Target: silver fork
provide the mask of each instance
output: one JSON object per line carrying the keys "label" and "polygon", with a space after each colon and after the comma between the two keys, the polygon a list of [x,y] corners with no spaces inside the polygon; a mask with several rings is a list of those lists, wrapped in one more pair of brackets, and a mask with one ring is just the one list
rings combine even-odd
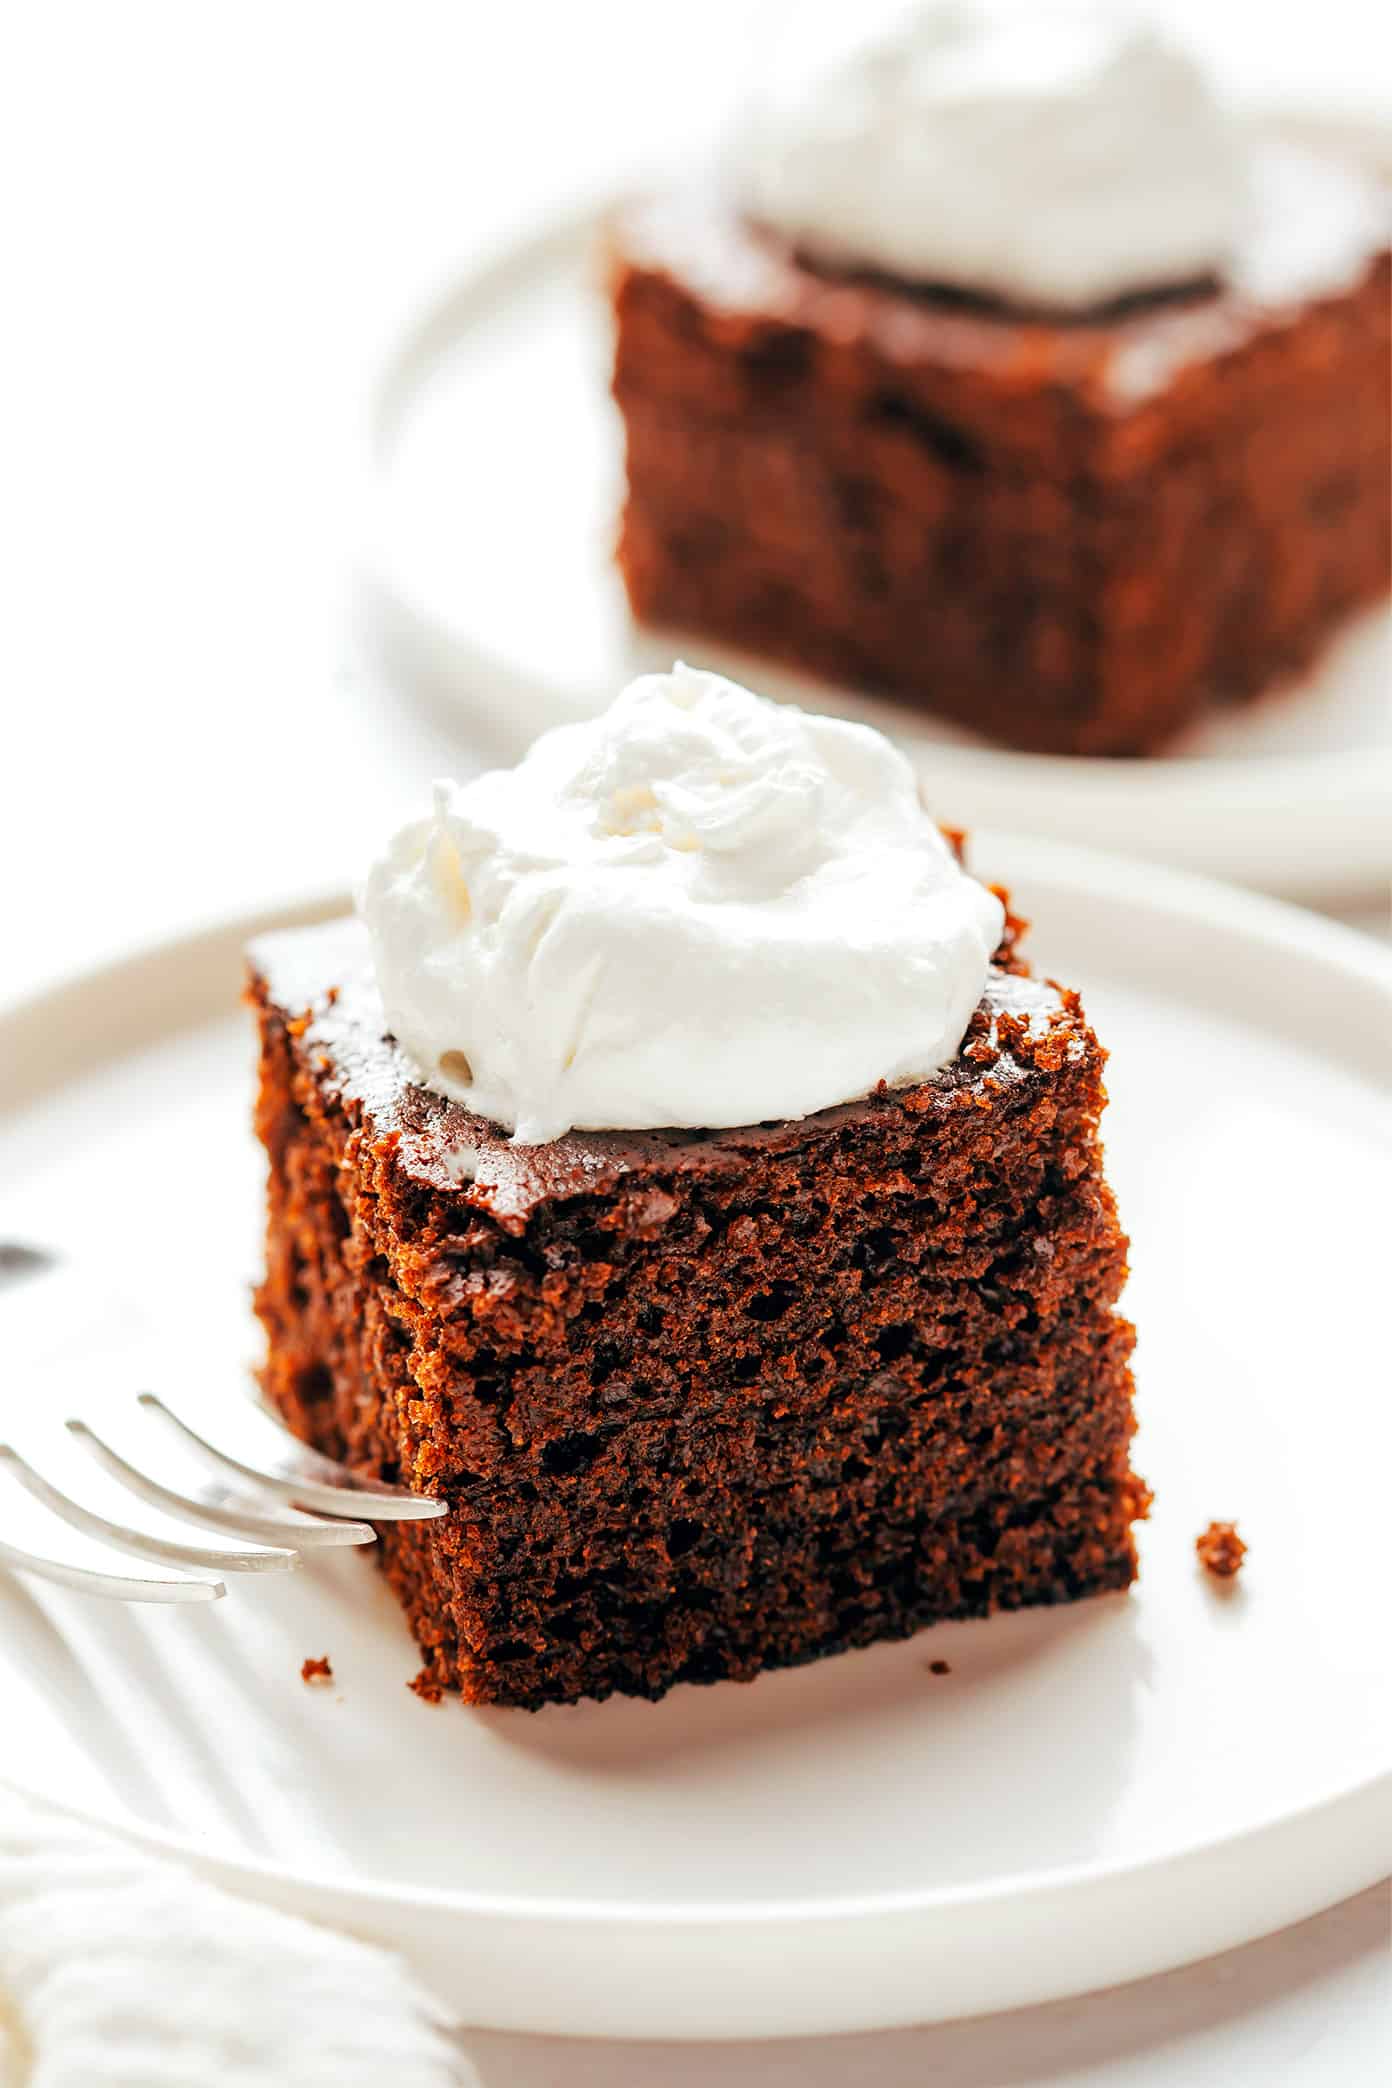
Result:
{"label": "silver fork", "polygon": [[[15,1497],[0,1501],[0,1563],[97,1596],[136,1601],[214,1600],[227,1592],[223,1573],[290,1569],[314,1549],[374,1542],[373,1522],[426,1519],[447,1513],[446,1502],[398,1486],[369,1480],[300,1443],[258,1402],[240,1401],[215,1442],[167,1397],[145,1389],[116,1406],[109,1401],[101,1427],[80,1395],[44,1417],[52,1437],[47,1454],[17,1447],[13,1428],[0,1436],[0,1472],[42,1507],[41,1536],[21,1545],[13,1528]],[[89,1327],[88,1352],[101,1346],[106,1302],[58,1253],[32,1244],[0,1240],[0,1355],[32,1357],[27,1396],[44,1398],[44,1360],[72,1343],[75,1328]],[[79,1497],[90,1489],[69,1479],[68,1465],[101,1475],[98,1488],[143,1506],[133,1522]],[[142,1574],[119,1571],[99,1554],[109,1551],[133,1556],[146,1564]],[[215,1531],[225,1542],[211,1546],[193,1540],[189,1531]],[[123,1424],[121,1450],[108,1439],[112,1418]],[[52,1472],[61,1461],[63,1485]]]}

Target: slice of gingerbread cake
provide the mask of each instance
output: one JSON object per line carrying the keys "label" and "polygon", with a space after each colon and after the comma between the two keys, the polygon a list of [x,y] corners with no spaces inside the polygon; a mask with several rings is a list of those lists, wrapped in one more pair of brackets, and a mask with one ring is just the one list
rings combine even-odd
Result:
{"label": "slice of gingerbread cake", "polygon": [[259,1293],[269,1398],[301,1438],[359,1468],[445,1497],[448,1517],[382,1529],[379,1556],[423,1651],[425,1691],[456,1687],[469,1702],[528,1706],[737,1678],[958,1618],[1126,1588],[1137,1570],[1131,1529],[1147,1497],[1130,1468],[1132,1328],[1117,1310],[1127,1257],[1098,1142],[1104,1056],[1074,993],[1028,976],[1001,901],[970,879],[919,804],[906,764],[876,733],[765,704],[717,678],[682,670],[635,685],[600,721],[548,736],[517,770],[438,792],[435,815],[400,836],[367,885],[366,918],[267,937],[251,950],[250,993],[262,1039],[258,1127],[271,1161],[266,1276]]}

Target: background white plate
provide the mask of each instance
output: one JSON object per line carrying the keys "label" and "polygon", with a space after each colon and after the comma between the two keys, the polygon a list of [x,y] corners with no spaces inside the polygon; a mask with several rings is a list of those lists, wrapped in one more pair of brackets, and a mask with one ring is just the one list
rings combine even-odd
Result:
{"label": "background white plate", "polygon": [[[1260,900],[1136,867],[983,835],[976,856],[1037,918],[1040,962],[1081,985],[1112,1055],[1109,1162],[1135,1246],[1128,1304],[1140,1327],[1138,1464],[1158,1490],[1137,1594],[931,1633],[756,1682],[530,1714],[426,1707],[404,1687],[418,1659],[367,1557],[350,1554],[186,1611],[124,1609],[0,1574],[0,1779],[175,1850],[236,1887],[400,1944],[466,2018],[503,2028],[672,2037],[863,2029],[1008,2007],[1145,1974],[1270,1930],[1374,1881],[1392,1867],[1384,1500],[1390,1421],[1378,1328],[1387,1250],[1389,959],[1357,937]],[[235,1400],[250,1333],[244,1286],[257,1263],[261,1163],[247,1127],[252,1061],[247,1019],[234,1012],[245,921],[94,974],[0,1016],[0,1235],[50,1239],[83,1254],[162,1322],[165,1374],[217,1407]],[[1226,1590],[1199,1574],[1192,1541],[1210,1517],[1236,1515],[1252,1547],[1246,1572]],[[20,1429],[53,1392],[12,1370],[0,1394],[0,1430]],[[135,1384],[146,1365],[99,1343],[86,1370],[91,1386]],[[301,1659],[328,1652],[335,1688],[305,1689]]]}
{"label": "background white plate", "polygon": [[992,825],[1146,855],[1304,897],[1364,891],[1392,870],[1392,614],[1379,607],[1352,623],[1311,678],[1248,707],[1213,711],[1161,758],[1127,761],[1024,755],[989,746],[943,721],[778,670],[692,635],[641,632],[630,619],[611,557],[622,486],[621,428],[608,396],[610,332],[596,258],[602,213],[585,213],[452,286],[412,329],[385,370],[373,410],[368,478],[371,525],[365,563],[373,628],[394,668],[488,717],[515,751],[540,728],[600,707],[634,673],[670,664],[675,653],[731,672],[774,694],[864,717],[899,738],[919,764],[934,803],[966,826]]}

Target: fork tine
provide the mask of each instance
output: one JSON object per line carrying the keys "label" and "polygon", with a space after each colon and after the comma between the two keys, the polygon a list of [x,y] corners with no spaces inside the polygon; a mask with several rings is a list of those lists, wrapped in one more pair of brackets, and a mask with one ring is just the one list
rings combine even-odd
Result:
{"label": "fork tine", "polygon": [[275,1546],[288,1545],[298,1549],[374,1543],[376,1534],[367,1523],[268,1516],[238,1500],[228,1488],[215,1489],[220,1498],[184,1494],[139,1471],[80,1419],[71,1417],[65,1424],[69,1433],[117,1479],[138,1497],[182,1520]]}
{"label": "fork tine", "polygon": [[255,1409],[268,1427],[273,1461],[269,1467],[244,1463],[209,1441],[161,1397],[145,1391],[138,1396],[141,1405],[177,1430],[187,1446],[226,1473],[274,1492],[282,1499],[313,1510],[339,1515],[347,1505],[375,1521],[430,1519],[448,1513],[448,1502],[391,1484],[365,1481],[349,1468],[301,1444],[266,1407],[258,1402]]}
{"label": "fork tine", "polygon": [[201,1601],[221,1598],[227,1591],[222,1580],[147,1578],[101,1571],[25,1551],[0,1539],[0,1564],[84,1593],[128,1601],[165,1602]]}
{"label": "fork tine", "polygon": [[56,1516],[85,1535],[146,1560],[162,1560],[177,1566],[215,1571],[257,1571],[292,1568],[300,1562],[296,1551],[275,1546],[252,1551],[204,1547],[141,1532],[127,1525],[111,1521],[59,1490],[9,1444],[0,1443],[0,1458],[17,1482]]}

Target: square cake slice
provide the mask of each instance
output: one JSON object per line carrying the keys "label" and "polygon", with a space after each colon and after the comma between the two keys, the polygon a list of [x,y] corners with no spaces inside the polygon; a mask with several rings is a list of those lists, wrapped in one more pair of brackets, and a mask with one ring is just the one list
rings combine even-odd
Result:
{"label": "square cake slice", "polygon": [[616,334],[613,392],[624,421],[628,483],[617,556],[633,612],[643,622],[712,638],[854,687],[884,692],[1019,748],[1068,754],[1135,755],[1162,745],[1213,700],[1247,699],[1308,668],[1349,614],[1385,595],[1392,573],[1392,275],[1385,218],[1356,252],[1329,238],[1337,265],[1313,286],[1281,254],[1311,241],[1334,170],[1294,157],[1265,198],[1241,279],[1132,299],[1072,317],[1014,308],[949,290],[821,269],[713,190],[661,197],[623,212],[612,227],[610,263]]}
{"label": "square cake slice", "polygon": [[738,1678],[958,1618],[1126,1588],[1137,1570],[1131,1527],[1148,1497],[1130,1468],[1132,1328],[1116,1309],[1127,1257],[1097,1138],[1104,1056],[1075,995],[1025,975],[1006,940],[956,1061],[925,1083],[793,1121],[734,1131],[570,1134],[543,1147],[521,1147],[462,1106],[418,1085],[385,1025],[362,927],[339,923],[265,938],[251,951],[250,992],[262,1039],[258,1128],[270,1158],[267,1273],[259,1294],[269,1399],[302,1439],[364,1471],[446,1497],[448,1517],[382,1529],[378,1555],[423,1651],[422,1692],[454,1687],[470,1702],[532,1707],[619,1692],[654,1698],[678,1682]]}

